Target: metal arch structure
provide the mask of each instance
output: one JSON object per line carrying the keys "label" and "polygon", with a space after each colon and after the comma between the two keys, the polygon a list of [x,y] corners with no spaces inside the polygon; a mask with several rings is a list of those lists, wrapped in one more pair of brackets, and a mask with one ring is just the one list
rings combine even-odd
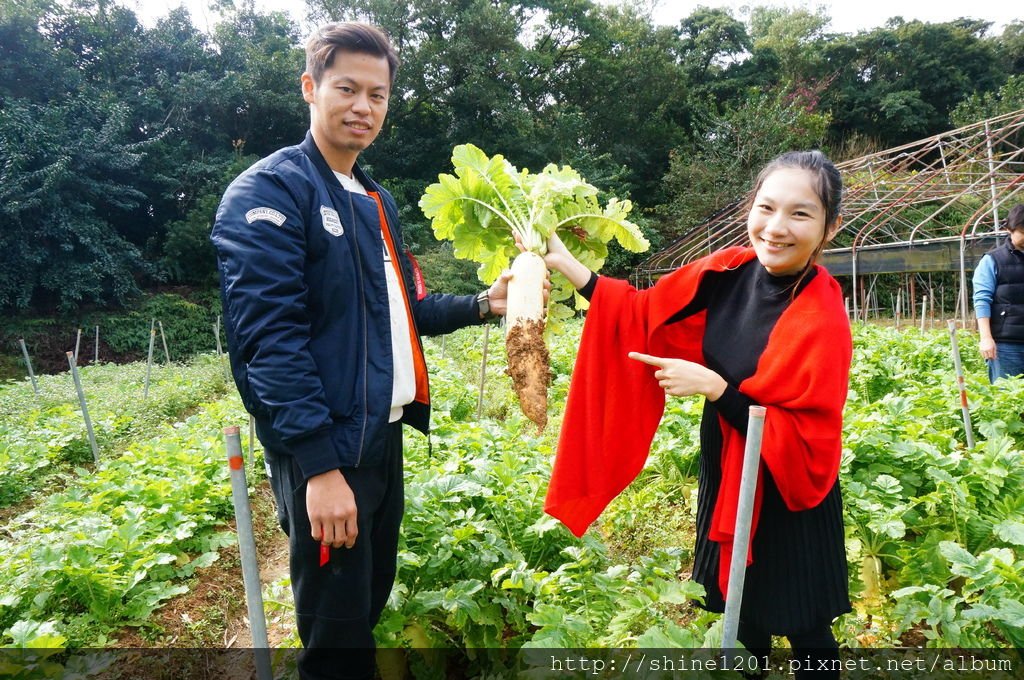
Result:
{"label": "metal arch structure", "polygon": [[[1014,203],[1024,200],[1024,109],[897,147],[836,164],[844,179],[843,208],[844,222],[831,247],[818,260],[836,277],[851,277],[853,292],[866,275],[929,272],[960,272],[960,310],[966,310],[966,274],[975,267],[983,254],[1000,240],[1001,218]],[[746,214],[742,198],[695,227],[637,267],[632,278],[637,286],[648,286],[665,273],[719,249],[746,243]],[[854,318],[864,303],[852,295]]]}

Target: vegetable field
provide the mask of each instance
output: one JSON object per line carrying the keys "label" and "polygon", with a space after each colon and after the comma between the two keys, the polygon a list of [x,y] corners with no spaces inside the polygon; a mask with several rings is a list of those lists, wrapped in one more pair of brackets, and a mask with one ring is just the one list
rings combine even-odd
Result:
{"label": "vegetable field", "polygon": [[[517,407],[502,353],[492,337],[482,400],[479,395],[483,332],[475,328],[426,343],[435,411],[431,442],[412,432],[406,434],[406,512],[396,588],[376,634],[381,646],[473,648],[715,647],[721,618],[695,607],[703,589],[688,580],[695,515],[699,400],[671,399],[646,469],[581,541],[541,511],[581,324],[572,321],[550,348],[549,427],[541,434]],[[157,609],[202,581],[205,569],[234,538],[226,528],[232,513],[220,430],[246,419],[216,360],[205,356],[189,366],[165,366],[143,402],[140,366],[86,368],[81,372],[101,443],[101,465],[94,467],[68,376],[45,376],[37,398],[26,380],[0,387],[0,456],[6,473],[0,483],[0,646],[109,647],[127,627],[150,625]],[[837,620],[835,630],[842,647],[1022,647],[1024,638],[1024,380],[1011,379],[989,386],[970,333],[960,333],[976,445],[967,449],[947,333],[856,325],[842,471],[853,612]],[[271,613],[289,620],[286,582],[267,583],[264,595]]]}

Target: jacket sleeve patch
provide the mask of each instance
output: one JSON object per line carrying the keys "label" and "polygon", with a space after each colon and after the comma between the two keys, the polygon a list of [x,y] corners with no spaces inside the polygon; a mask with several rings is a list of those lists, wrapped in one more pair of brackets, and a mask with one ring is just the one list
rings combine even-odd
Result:
{"label": "jacket sleeve patch", "polygon": [[263,220],[271,222],[278,226],[282,226],[286,220],[285,214],[268,207],[259,207],[249,210],[246,214],[246,221],[250,224],[258,220]]}

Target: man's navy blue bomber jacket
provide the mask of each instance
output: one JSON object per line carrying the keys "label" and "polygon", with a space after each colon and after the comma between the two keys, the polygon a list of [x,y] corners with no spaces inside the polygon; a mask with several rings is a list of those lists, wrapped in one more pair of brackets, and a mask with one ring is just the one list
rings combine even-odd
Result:
{"label": "man's navy blue bomber jacket", "polygon": [[[391,405],[393,370],[389,307],[377,200],[343,189],[308,133],[303,144],[282,149],[253,165],[230,184],[219,207],[211,238],[217,250],[226,329],[233,376],[247,410],[255,416],[258,437],[268,450],[294,456],[306,479],[335,468],[374,464],[380,460]],[[410,259],[403,252],[395,254],[400,260],[416,334],[435,335],[481,322],[475,297],[431,294],[417,300]],[[369,192],[378,192],[394,244],[402,243],[395,200],[356,166],[353,172]],[[429,399],[406,406],[401,420],[426,433],[429,423]]]}

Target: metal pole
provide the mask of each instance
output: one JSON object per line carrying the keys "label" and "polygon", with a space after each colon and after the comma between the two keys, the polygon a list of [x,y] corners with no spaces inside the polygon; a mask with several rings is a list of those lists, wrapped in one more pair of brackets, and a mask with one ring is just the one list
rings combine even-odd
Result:
{"label": "metal pole", "polygon": [[255,480],[256,470],[256,464],[254,450],[254,440],[255,420],[253,415],[249,414],[248,445],[248,451],[252,467],[252,473]]}
{"label": "metal pole", "polygon": [[484,328],[483,349],[481,367],[478,405],[477,422],[482,419],[486,370],[489,341],[489,336],[490,324],[486,324]]}
{"label": "metal pole", "polygon": [[75,362],[77,365],[78,360],[80,345],[82,330],[81,328],[77,328],[77,333],[74,353],[73,353]]}
{"label": "metal pole", "polygon": [[230,381],[230,372],[223,353],[221,340],[220,339],[220,317],[218,314],[216,323],[214,325],[214,331],[219,361],[224,369],[225,379]]}
{"label": "metal pole", "polygon": [[737,649],[737,640],[739,617],[743,593],[754,501],[757,483],[757,477],[766,408],[761,406],[750,406],[748,423],[734,533],[724,617],[722,649],[727,652]]}
{"label": "metal pole", "polygon": [[162,321],[158,321],[162,343],[165,354],[166,363],[170,364],[171,360],[169,354],[167,343],[162,324]]}
{"label": "metal pole", "polygon": [[922,332],[925,330],[925,326],[927,311],[928,295],[924,295],[922,299],[921,314],[920,329]]}
{"label": "metal pole", "polygon": [[992,136],[990,130],[989,122],[986,120],[984,126],[985,132],[988,162],[989,172],[988,170],[992,204],[993,226],[993,231],[998,232],[1000,229],[1000,222],[998,212],[998,195],[996,183],[996,176],[992,144]]}
{"label": "metal pole", "polygon": [[899,321],[900,315],[903,310],[903,287],[901,284],[900,287],[896,289],[896,330],[899,331]]}
{"label": "metal pole", "polygon": [[148,390],[149,388],[155,340],[155,330],[151,324],[150,340],[149,345],[148,356],[144,388],[144,399],[148,398]]}
{"label": "metal pole", "polygon": [[231,483],[244,585],[256,665],[257,677],[261,680],[272,680],[273,676],[270,662],[268,637],[259,576],[259,572],[245,472],[238,425],[224,428],[227,455],[230,472]]}
{"label": "metal pole", "polygon": [[962,316],[963,326],[967,327],[967,295],[966,272],[966,257],[965,253],[966,245],[965,235],[961,235],[960,244],[960,273],[958,305],[958,310]]}
{"label": "metal pole", "polygon": [[95,463],[99,464],[99,454],[90,417],[87,408],[84,392],[77,369],[73,352],[69,351],[66,354],[73,379],[76,388],[86,427],[87,434],[93,454]]}
{"label": "metal pole", "polygon": [[968,448],[973,448],[974,444],[972,425],[968,402],[967,395],[956,334],[957,326],[955,321],[949,321],[948,325],[951,341],[953,358],[957,381],[960,393],[960,398],[967,443]]}
{"label": "metal pole", "polygon": [[99,328],[98,324],[95,328],[94,364],[98,364],[99,356]]}
{"label": "metal pole", "polygon": [[39,392],[37,383],[24,339],[19,339],[19,342],[27,368],[28,372],[33,388],[35,394],[38,395]]}

